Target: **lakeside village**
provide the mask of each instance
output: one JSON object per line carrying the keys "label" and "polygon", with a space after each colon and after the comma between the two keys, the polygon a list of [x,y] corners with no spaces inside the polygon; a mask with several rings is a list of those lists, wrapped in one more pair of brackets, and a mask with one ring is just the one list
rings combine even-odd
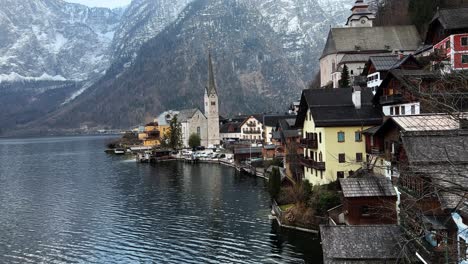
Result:
{"label": "lakeside village", "polygon": [[134,152],[140,162],[180,159],[192,162],[218,162],[267,178],[272,201],[272,215],[282,227],[320,233],[325,263],[468,263],[468,113],[468,72],[468,8],[439,9],[429,25],[424,40],[414,26],[373,26],[374,15],[362,0],[357,0],[345,28],[331,28],[320,61],[321,88],[303,90],[300,101],[293,103],[287,114],[254,114],[224,118],[218,112],[219,101],[211,56],[208,67],[208,84],[205,90],[204,109],[188,109],[161,113],[154,121],[125,135],[112,151],[119,154]]}

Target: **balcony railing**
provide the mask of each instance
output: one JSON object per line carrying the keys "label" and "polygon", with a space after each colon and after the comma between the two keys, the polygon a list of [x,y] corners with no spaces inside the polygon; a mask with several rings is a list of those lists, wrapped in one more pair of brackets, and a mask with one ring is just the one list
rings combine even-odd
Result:
{"label": "balcony railing", "polygon": [[260,134],[263,133],[259,130],[244,130],[243,133],[246,134]]}
{"label": "balcony railing", "polygon": [[395,94],[393,95],[381,96],[380,99],[380,103],[381,105],[392,104],[402,103],[403,101],[403,95],[399,94]]}
{"label": "balcony railing", "polygon": [[315,139],[301,139],[300,142],[301,146],[307,148],[313,149],[317,149],[318,147],[318,141]]}
{"label": "balcony railing", "polygon": [[383,155],[384,153],[383,149],[382,149],[379,147],[367,147],[366,150],[368,154],[376,155],[380,156],[378,155]]}
{"label": "balcony railing", "polygon": [[325,170],[325,162],[319,162],[312,160],[308,158],[301,158],[300,161],[300,163],[304,166],[311,168],[313,168],[319,170]]}

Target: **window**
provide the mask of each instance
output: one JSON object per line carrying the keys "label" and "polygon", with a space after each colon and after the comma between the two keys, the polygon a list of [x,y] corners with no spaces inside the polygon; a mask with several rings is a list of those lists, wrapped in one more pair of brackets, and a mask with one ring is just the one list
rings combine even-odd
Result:
{"label": "window", "polygon": [[338,132],[338,142],[345,142],[345,133],[343,132]]}
{"label": "window", "polygon": [[394,115],[394,111],[393,107],[390,107],[390,115]]}
{"label": "window", "polygon": [[319,143],[322,143],[322,135],[320,131],[319,136]]}
{"label": "window", "polygon": [[319,154],[319,162],[322,162],[323,160],[323,156],[321,151]]}
{"label": "window", "polygon": [[414,115],[415,115],[416,112],[415,105],[411,105],[411,114]]}
{"label": "window", "polygon": [[338,155],[339,163],[345,163],[345,154],[340,154]]}
{"label": "window", "polygon": [[396,116],[400,115],[400,108],[399,107],[395,107],[395,115],[398,115]]}
{"label": "window", "polygon": [[356,131],[355,134],[355,141],[357,142],[361,142],[362,140],[362,133],[360,131]]}
{"label": "window", "polygon": [[323,171],[320,171],[320,178],[323,179]]}
{"label": "window", "polygon": [[315,169],[315,176],[318,177],[318,170]]}
{"label": "window", "polygon": [[468,46],[468,37],[462,37],[461,40],[461,46]]}
{"label": "window", "polygon": [[468,64],[468,54],[462,54],[462,59],[461,59],[463,64]]}
{"label": "window", "polygon": [[362,162],[363,160],[363,154],[361,153],[356,153],[356,162]]}
{"label": "window", "polygon": [[448,49],[450,48],[450,44],[451,44],[450,40],[446,42],[445,48]]}
{"label": "window", "polygon": [[216,102],[212,101],[214,102],[211,102],[211,105],[214,106],[216,105]]}
{"label": "window", "polygon": [[351,69],[350,74],[353,75],[354,73],[353,69],[352,71]]}
{"label": "window", "polygon": [[342,171],[338,171],[337,174],[337,178],[344,178],[344,172]]}
{"label": "window", "polygon": [[401,106],[401,113],[402,115],[406,115],[406,111],[405,106]]}
{"label": "window", "polygon": [[201,128],[199,127],[197,127],[197,135],[200,136],[201,132]]}
{"label": "window", "polygon": [[361,209],[361,213],[363,216],[367,216],[370,215],[369,212],[369,207],[367,206],[362,206]]}

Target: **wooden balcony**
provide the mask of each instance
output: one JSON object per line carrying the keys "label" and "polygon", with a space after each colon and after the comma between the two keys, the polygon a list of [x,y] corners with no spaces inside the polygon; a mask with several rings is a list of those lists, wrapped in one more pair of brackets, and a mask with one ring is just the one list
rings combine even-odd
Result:
{"label": "wooden balcony", "polygon": [[260,134],[263,132],[260,130],[246,130],[242,132],[245,134]]}
{"label": "wooden balcony", "polygon": [[393,95],[381,96],[380,99],[380,103],[381,105],[398,104],[403,102],[403,96],[400,94],[395,94]]}
{"label": "wooden balcony", "polygon": [[382,156],[384,153],[383,148],[381,148],[377,146],[372,146],[374,147],[367,147],[366,150],[367,154],[369,154],[377,156]]}
{"label": "wooden balcony", "polygon": [[300,145],[305,148],[313,149],[317,149],[318,147],[318,141],[315,139],[301,139],[300,141]]}
{"label": "wooden balcony", "polygon": [[306,167],[315,169],[323,171],[325,170],[325,162],[320,162],[314,161],[308,158],[301,158],[300,161],[301,164]]}

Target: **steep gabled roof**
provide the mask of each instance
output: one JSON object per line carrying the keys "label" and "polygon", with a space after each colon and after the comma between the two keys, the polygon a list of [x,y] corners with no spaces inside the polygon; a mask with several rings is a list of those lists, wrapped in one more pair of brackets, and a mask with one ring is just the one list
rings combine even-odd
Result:
{"label": "steep gabled roof", "polygon": [[340,179],[340,183],[343,193],[344,197],[348,198],[359,197],[380,197],[397,196],[396,192],[390,180],[386,178],[373,176],[373,177],[356,178],[352,178]]}
{"label": "steep gabled roof", "polygon": [[197,111],[200,111],[200,112],[204,117],[203,113],[197,108],[193,108],[191,109],[185,109],[178,111],[177,118],[178,122],[183,123],[181,122],[186,122],[194,116]]}
{"label": "steep gabled roof", "polygon": [[393,263],[398,258],[400,251],[399,243],[402,237],[402,233],[400,229],[397,225],[374,225],[344,226],[340,225],[334,226],[327,226],[321,225],[320,230],[325,264],[338,263],[370,263],[374,264],[385,263]]}
{"label": "steep gabled roof", "polygon": [[431,22],[431,23],[437,20],[440,22],[444,29],[449,30],[468,28],[468,8],[454,8],[452,9],[440,9],[435,15]]}
{"label": "steep gabled roof", "polygon": [[450,165],[455,164],[468,164],[468,132],[463,130],[449,130],[445,131],[431,131],[403,133],[402,138],[407,157],[410,164],[446,164]]}
{"label": "steep gabled roof", "polygon": [[418,49],[421,43],[421,39],[415,26],[411,25],[407,26],[396,26],[372,27],[333,28],[330,30],[325,47],[322,54],[321,59],[327,55],[337,53],[351,53],[382,52],[386,52],[394,50],[410,51],[414,51]]}
{"label": "steep gabled roof", "polygon": [[293,118],[295,119],[295,115],[265,115],[263,118],[263,122],[265,126],[274,127],[276,127],[278,123],[278,121],[282,119]]}
{"label": "steep gabled roof", "polygon": [[382,124],[382,116],[379,110],[371,104],[373,96],[371,89],[363,89],[361,93],[361,109],[356,109],[352,101],[353,88],[339,88],[337,89],[307,89],[303,91],[300,109],[296,122],[296,127],[302,127],[307,110],[310,109],[312,116],[317,127],[330,127],[353,126],[369,126]]}
{"label": "steep gabled roof", "polygon": [[220,133],[240,133],[241,131],[240,127],[241,123],[239,122],[230,122],[223,124],[220,128]]}
{"label": "steep gabled roof", "polygon": [[398,55],[382,55],[378,56],[371,56],[369,57],[369,61],[373,64],[377,72],[378,71],[387,71],[391,69],[399,60],[399,59]]}

